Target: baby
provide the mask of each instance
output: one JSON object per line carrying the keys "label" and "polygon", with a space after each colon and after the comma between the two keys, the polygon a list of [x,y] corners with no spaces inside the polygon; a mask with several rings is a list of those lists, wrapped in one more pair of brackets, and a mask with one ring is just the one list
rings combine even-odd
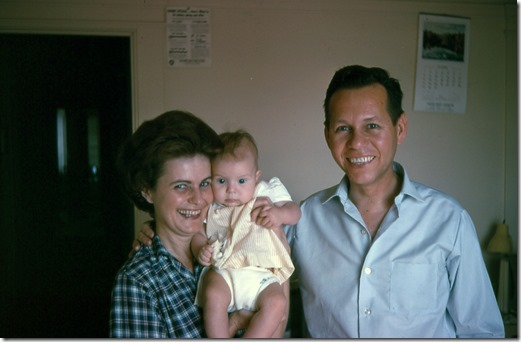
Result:
{"label": "baby", "polygon": [[192,239],[192,250],[200,264],[207,266],[199,281],[196,303],[202,307],[206,334],[211,338],[229,338],[228,323],[228,312],[244,309],[255,312],[243,337],[254,338],[268,338],[274,336],[284,319],[288,302],[282,284],[288,280],[294,269],[287,247],[280,240],[283,225],[297,223],[301,214],[298,204],[292,201],[288,192],[278,178],[272,178],[269,182],[259,181],[261,172],[258,168],[258,151],[253,137],[247,132],[240,130],[235,132],[220,134],[225,149],[212,161],[212,186],[215,202],[208,212],[206,232],[202,231]]}

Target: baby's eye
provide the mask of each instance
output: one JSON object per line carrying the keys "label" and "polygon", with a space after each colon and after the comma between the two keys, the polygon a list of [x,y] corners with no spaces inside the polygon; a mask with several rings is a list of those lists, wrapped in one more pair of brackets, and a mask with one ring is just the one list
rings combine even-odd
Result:
{"label": "baby's eye", "polygon": [[240,179],[238,180],[239,184],[243,184],[246,183],[246,179]]}
{"label": "baby's eye", "polygon": [[225,184],[226,182],[226,180],[222,178],[220,178],[216,181],[220,184]]}

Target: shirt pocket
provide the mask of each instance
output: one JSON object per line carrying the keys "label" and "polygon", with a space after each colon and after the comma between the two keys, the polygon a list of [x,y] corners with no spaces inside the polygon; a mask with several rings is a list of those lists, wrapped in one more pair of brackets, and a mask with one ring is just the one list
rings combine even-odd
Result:
{"label": "shirt pocket", "polygon": [[390,308],[392,312],[405,311],[431,311],[436,309],[437,297],[438,269],[437,264],[429,263],[419,263],[393,262],[391,275],[390,296]]}

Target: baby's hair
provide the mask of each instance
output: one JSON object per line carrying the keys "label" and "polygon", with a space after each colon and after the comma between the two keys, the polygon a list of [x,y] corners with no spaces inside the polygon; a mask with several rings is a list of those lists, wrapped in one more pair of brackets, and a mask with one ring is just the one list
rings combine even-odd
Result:
{"label": "baby's hair", "polygon": [[221,157],[225,155],[231,155],[235,158],[239,159],[242,157],[238,153],[238,148],[241,147],[249,149],[253,153],[255,162],[257,167],[258,153],[258,149],[255,141],[252,135],[244,130],[240,129],[233,132],[225,132],[220,134],[219,137],[223,144],[223,148],[221,153],[219,153],[217,157]]}

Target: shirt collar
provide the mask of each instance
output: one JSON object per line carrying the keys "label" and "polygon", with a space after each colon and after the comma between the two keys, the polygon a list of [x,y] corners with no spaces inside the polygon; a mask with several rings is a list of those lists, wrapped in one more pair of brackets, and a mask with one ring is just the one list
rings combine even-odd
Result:
{"label": "shirt collar", "polygon": [[[168,260],[173,266],[176,270],[182,274],[193,275],[190,271],[184,267],[184,265],[173,256],[168,251],[162,244],[160,239],[157,234],[153,238],[153,242],[152,246],[153,252],[157,259],[158,260]],[[194,262],[194,275],[198,275],[202,268],[203,267],[196,262]],[[158,265],[162,264],[161,261]]]}
{"label": "shirt collar", "polygon": [[153,242],[152,246],[155,254],[158,258],[161,257],[167,256],[167,257],[171,256],[170,254],[162,244],[160,239],[158,235],[156,233],[153,238]]}
{"label": "shirt collar", "polygon": [[394,162],[393,168],[396,173],[403,179],[402,188],[395,200],[396,204],[400,202],[404,199],[404,196],[408,196],[417,200],[424,201],[417,189],[414,183],[410,179],[405,169],[400,163]]}
{"label": "shirt collar", "polygon": [[152,247],[155,254],[158,260],[169,260],[175,268],[175,269],[179,271],[182,269],[182,265],[174,256],[170,254],[166,248],[163,245],[158,235],[156,234],[153,239],[153,243]]}

